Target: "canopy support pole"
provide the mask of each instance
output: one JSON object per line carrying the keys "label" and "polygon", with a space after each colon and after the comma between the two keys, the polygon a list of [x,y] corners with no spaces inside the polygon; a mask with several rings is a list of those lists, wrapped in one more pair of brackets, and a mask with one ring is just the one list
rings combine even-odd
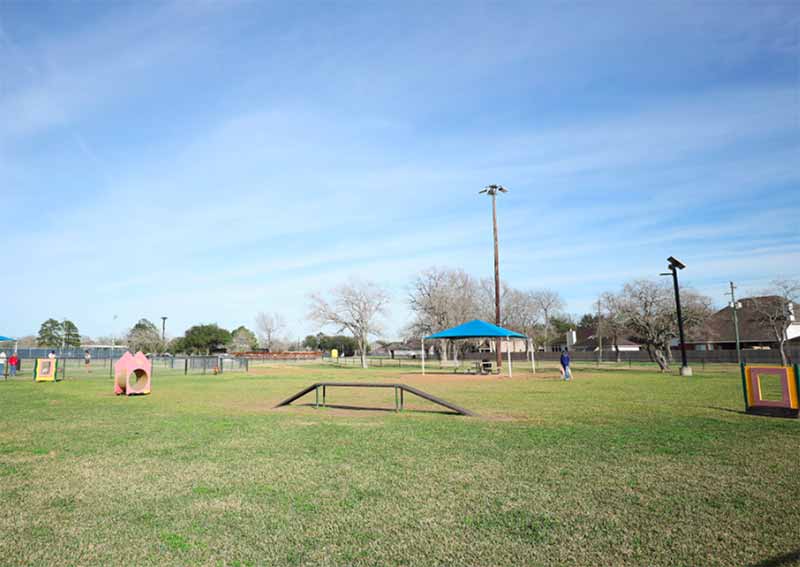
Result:
{"label": "canopy support pole", "polygon": [[508,376],[513,378],[513,374],[511,362],[511,340],[507,338],[506,341],[506,345],[508,357]]}
{"label": "canopy support pole", "polygon": [[421,338],[422,356],[422,374],[425,375],[425,347],[424,338]]}
{"label": "canopy support pole", "polygon": [[536,373],[535,362],[535,354],[533,348],[533,344],[531,339],[528,339],[528,342],[530,354],[530,359],[532,372],[535,374]]}

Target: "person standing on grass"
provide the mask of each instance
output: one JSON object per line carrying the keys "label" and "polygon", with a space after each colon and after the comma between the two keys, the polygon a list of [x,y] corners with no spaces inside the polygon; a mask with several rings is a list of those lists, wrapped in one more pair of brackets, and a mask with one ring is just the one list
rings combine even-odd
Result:
{"label": "person standing on grass", "polygon": [[19,360],[18,356],[15,351],[8,359],[9,368],[9,372],[12,377],[16,375],[17,369],[19,364]]}
{"label": "person standing on grass", "polygon": [[565,348],[561,355],[560,360],[562,374],[565,381],[569,381],[572,377],[570,367],[570,359],[568,351],[568,348]]}
{"label": "person standing on grass", "polygon": [[6,370],[6,354],[4,351],[0,351],[0,375],[7,375],[8,373]]}
{"label": "person standing on grass", "polygon": [[89,350],[87,349],[84,356],[85,368],[89,374],[90,372],[91,374],[91,355]]}
{"label": "person standing on grass", "polygon": [[48,357],[50,360],[54,360],[56,357],[55,351],[53,350],[52,349],[48,355]]}

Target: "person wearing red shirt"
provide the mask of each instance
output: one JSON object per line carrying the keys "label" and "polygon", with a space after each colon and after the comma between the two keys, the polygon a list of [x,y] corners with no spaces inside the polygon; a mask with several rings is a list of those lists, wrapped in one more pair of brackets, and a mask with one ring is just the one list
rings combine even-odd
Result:
{"label": "person wearing red shirt", "polygon": [[12,377],[16,375],[17,368],[19,363],[19,359],[16,353],[13,353],[8,359],[9,372]]}

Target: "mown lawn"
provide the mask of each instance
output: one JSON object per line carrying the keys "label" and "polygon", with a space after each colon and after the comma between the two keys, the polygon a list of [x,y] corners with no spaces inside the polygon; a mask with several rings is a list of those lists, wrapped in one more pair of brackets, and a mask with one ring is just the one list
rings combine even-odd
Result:
{"label": "mown lawn", "polygon": [[[796,564],[800,556],[800,422],[743,415],[740,380],[736,371],[711,372],[688,379],[638,370],[579,370],[574,383],[559,382],[554,371],[533,375],[516,372],[514,379],[406,375],[406,369],[357,369],[320,366],[274,368],[221,376],[156,375],[151,397],[113,397],[110,379],[99,374],[49,385],[20,381],[0,382],[0,563],[11,565],[161,565],[699,565]],[[406,399],[412,410],[401,413],[302,406],[273,410],[274,403],[313,382],[323,380],[404,381],[480,413],[479,419],[433,413],[434,406]],[[331,403],[390,408],[394,402],[392,391],[337,390],[329,394]]]}

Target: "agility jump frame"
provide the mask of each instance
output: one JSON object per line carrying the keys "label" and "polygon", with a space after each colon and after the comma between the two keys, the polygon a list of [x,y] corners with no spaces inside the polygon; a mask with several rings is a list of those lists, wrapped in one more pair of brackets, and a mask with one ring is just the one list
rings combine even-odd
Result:
{"label": "agility jump frame", "polygon": [[[431,402],[449,409],[458,414],[468,416],[476,416],[473,412],[457,405],[408,385],[399,383],[373,383],[351,382],[318,382],[307,387],[276,405],[275,408],[286,406],[314,390],[316,396],[315,407],[326,406],[327,388],[332,387],[375,388],[389,388],[394,389],[395,397],[395,411],[399,412],[404,409],[404,397],[406,392],[417,396]],[[322,401],[320,405],[320,392]]]}

